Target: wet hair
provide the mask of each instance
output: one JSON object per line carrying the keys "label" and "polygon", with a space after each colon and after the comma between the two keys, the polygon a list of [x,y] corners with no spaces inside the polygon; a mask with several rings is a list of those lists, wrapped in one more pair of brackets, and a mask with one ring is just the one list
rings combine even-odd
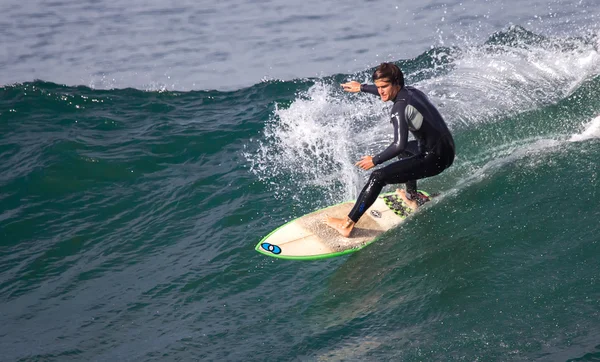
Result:
{"label": "wet hair", "polygon": [[402,89],[404,86],[404,76],[400,68],[396,65],[392,63],[381,63],[375,70],[372,76],[372,80],[375,81],[381,79],[387,79],[394,85],[399,85]]}

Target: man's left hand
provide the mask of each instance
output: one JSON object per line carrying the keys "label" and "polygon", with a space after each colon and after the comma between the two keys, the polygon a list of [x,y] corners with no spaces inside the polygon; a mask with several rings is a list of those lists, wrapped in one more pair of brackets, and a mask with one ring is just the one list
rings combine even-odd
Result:
{"label": "man's left hand", "polygon": [[374,167],[375,166],[372,159],[372,156],[363,156],[362,159],[355,164],[357,166],[364,170],[368,170]]}

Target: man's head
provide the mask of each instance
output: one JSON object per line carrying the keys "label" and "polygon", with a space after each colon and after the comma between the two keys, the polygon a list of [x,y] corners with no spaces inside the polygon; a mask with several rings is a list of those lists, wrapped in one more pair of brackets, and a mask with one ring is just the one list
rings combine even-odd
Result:
{"label": "man's head", "polygon": [[378,89],[381,99],[385,101],[393,100],[396,96],[400,89],[404,87],[404,75],[398,66],[392,63],[382,63],[377,67],[372,76],[374,82]]}
{"label": "man's head", "polygon": [[376,69],[372,75],[372,79],[374,82],[380,79],[387,79],[387,81],[393,85],[397,85],[401,87],[400,88],[404,87],[404,76],[400,68],[396,65],[392,63],[381,63]]}

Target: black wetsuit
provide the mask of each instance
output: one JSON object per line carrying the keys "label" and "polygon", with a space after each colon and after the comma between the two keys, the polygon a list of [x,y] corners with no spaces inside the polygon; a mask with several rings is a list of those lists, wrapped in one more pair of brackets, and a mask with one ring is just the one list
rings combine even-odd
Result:
{"label": "black wetsuit", "polygon": [[[408,197],[415,197],[417,192],[416,180],[436,175],[440,173],[452,164],[455,156],[455,145],[451,134],[443,118],[424,93],[412,87],[405,86],[398,93],[394,100],[394,104],[391,111],[391,122],[394,128],[394,141],[381,153],[373,157],[373,164],[378,165],[395,157],[399,160],[374,171],[360,194],[356,203],[348,216],[356,223],[364,213],[375,201],[384,186],[389,184],[406,183]],[[376,85],[363,84],[360,89],[364,92],[379,95]],[[408,142],[408,131],[410,131],[416,140]]]}

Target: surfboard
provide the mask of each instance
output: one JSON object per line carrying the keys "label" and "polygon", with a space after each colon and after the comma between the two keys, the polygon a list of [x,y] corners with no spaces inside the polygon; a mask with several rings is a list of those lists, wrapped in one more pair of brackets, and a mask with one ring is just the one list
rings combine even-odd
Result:
{"label": "surfboard", "polygon": [[[275,258],[299,260],[314,260],[335,257],[355,252],[374,242],[383,233],[401,224],[413,212],[395,192],[381,194],[375,202],[364,214],[355,226],[350,237],[345,238],[332,228],[326,225],[324,221],[326,215],[334,217],[345,218],[353,207],[355,200],[341,203],[315,211],[291,221],[277,228],[267,235],[256,245],[255,250],[260,253]],[[429,199],[430,195],[422,190],[418,191]]]}

